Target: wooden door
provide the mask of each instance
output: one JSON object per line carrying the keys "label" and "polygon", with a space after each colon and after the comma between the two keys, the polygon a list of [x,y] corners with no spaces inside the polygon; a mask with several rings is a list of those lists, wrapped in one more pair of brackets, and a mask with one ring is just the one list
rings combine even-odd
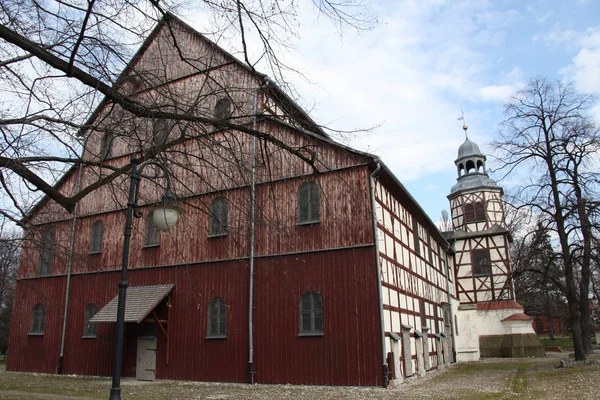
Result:
{"label": "wooden door", "polygon": [[156,337],[151,337],[147,336],[138,338],[137,349],[136,378],[137,380],[152,381],[156,379],[156,353],[157,341]]}

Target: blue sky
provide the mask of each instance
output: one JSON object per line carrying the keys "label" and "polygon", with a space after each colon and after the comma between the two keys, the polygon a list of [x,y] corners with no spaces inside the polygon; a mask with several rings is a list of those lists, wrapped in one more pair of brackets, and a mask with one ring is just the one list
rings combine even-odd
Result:
{"label": "blue sky", "polygon": [[[380,20],[373,30],[359,33],[347,29],[341,37],[329,23],[308,13],[300,15],[302,24],[295,44],[296,52],[286,55],[288,61],[305,73],[314,84],[296,80],[302,104],[318,122],[335,128],[348,130],[376,126],[370,134],[358,134],[348,138],[350,146],[379,155],[405,185],[433,220],[439,220],[441,210],[449,208],[446,196],[456,179],[454,161],[458,147],[465,140],[460,117],[462,104],[470,136],[488,155],[492,150],[488,144],[498,133],[503,116],[503,103],[531,78],[540,75],[553,79],[573,81],[580,91],[600,94],[600,5],[598,1],[439,1],[373,1],[369,8]],[[600,121],[600,106],[592,110],[595,119]]]}
{"label": "blue sky", "polygon": [[[533,77],[544,76],[550,79],[572,81],[581,92],[600,94],[600,1],[520,1],[516,0],[472,1],[419,0],[387,1],[372,0],[367,9],[380,20],[372,30],[359,32],[347,28],[341,35],[331,23],[308,7],[299,7],[297,35],[285,39],[295,50],[281,51],[285,61],[301,72],[312,83],[291,74],[299,95],[299,102],[317,122],[335,129],[346,130],[375,127],[371,132],[345,136],[344,142],[358,149],[379,155],[406,187],[434,221],[439,221],[442,209],[449,209],[446,197],[457,176],[453,161],[464,138],[460,117],[462,104],[470,138],[488,155],[493,151],[488,144],[498,134],[503,116],[503,104]],[[185,18],[202,33],[207,23],[205,17],[197,11]],[[591,110],[595,118],[600,122],[600,105]]]}

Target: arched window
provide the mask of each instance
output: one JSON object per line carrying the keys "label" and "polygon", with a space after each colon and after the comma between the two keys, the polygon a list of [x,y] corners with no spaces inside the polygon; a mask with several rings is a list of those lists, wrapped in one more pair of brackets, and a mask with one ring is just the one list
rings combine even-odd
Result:
{"label": "arched window", "polygon": [[230,118],[232,114],[232,106],[230,98],[222,98],[217,101],[214,110],[214,118],[218,120],[224,120]]}
{"label": "arched window", "polygon": [[167,122],[165,119],[154,120],[153,127],[153,142],[155,146],[160,146],[165,143],[167,139],[169,134],[169,130]]}
{"label": "arched window", "polygon": [[96,332],[96,324],[90,324],[89,321],[98,311],[96,305],[92,304],[88,304],[85,310],[84,315],[84,328],[83,337],[96,337],[97,333]]}
{"label": "arched window", "polygon": [[478,202],[476,203],[475,204],[475,220],[478,221],[484,221],[486,220],[486,216],[484,204],[483,202]]}
{"label": "arched window", "polygon": [[149,213],[146,219],[145,235],[145,239],[144,246],[147,247],[151,247],[160,245],[160,241],[161,233],[157,226],[154,224],[153,213]]}
{"label": "arched window", "polygon": [[28,333],[35,335],[43,335],[44,333],[45,324],[46,316],[46,312],[45,308],[42,304],[38,304],[34,306],[32,312],[30,332]]}
{"label": "arched window", "polygon": [[484,173],[485,172],[483,162],[480,160],[478,160],[477,163],[477,172],[482,173]]}
{"label": "arched window", "polygon": [[222,298],[213,298],[210,302],[208,306],[208,313],[207,336],[209,338],[226,338],[227,322],[227,308],[225,303]]}
{"label": "arched window", "polygon": [[472,160],[468,160],[466,164],[466,172],[467,174],[473,172],[474,172],[475,168],[475,164]]}
{"label": "arched window", "polygon": [[103,234],[104,226],[102,221],[98,220],[93,223],[91,232],[90,249],[90,253],[98,253],[102,251],[103,241]]}
{"label": "arched window", "polygon": [[305,224],[320,222],[320,195],[319,188],[313,180],[302,184],[298,190],[298,224]]}
{"label": "arched window", "polygon": [[459,177],[464,175],[464,166],[461,162],[458,167],[458,173]]}
{"label": "arched window", "polygon": [[228,203],[226,197],[219,196],[214,199],[211,203],[209,209],[210,216],[209,237],[218,236],[222,236],[227,234],[228,218]]}
{"label": "arched window", "polygon": [[475,221],[475,214],[474,207],[472,203],[468,203],[467,205],[466,203],[464,210],[465,218],[465,222],[467,222],[467,223]]}
{"label": "arched window", "polygon": [[51,271],[51,266],[53,259],[53,251],[55,244],[55,230],[53,226],[44,230],[41,234],[40,240],[40,244],[38,248],[39,256],[37,276],[45,276],[50,275]]}
{"label": "arched window", "polygon": [[475,203],[467,203],[464,208],[465,214],[465,222],[468,223],[474,222],[485,221],[486,217],[485,206],[483,202],[477,202]]}
{"label": "arched window", "polygon": [[111,157],[112,155],[112,147],[113,135],[111,132],[107,132],[102,136],[100,146],[100,153],[99,153],[101,160],[105,160]]}
{"label": "arched window", "polygon": [[300,302],[300,335],[323,335],[323,315],[322,298],[317,292],[309,291],[302,295]]}

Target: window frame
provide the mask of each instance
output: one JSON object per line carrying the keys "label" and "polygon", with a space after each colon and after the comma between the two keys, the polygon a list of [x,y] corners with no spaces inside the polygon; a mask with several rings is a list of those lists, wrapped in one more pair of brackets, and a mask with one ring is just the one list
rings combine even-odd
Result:
{"label": "window frame", "polygon": [[[97,305],[91,303],[86,306],[84,313],[84,325],[83,334],[82,338],[97,338],[97,329],[96,331],[97,325],[95,324],[90,324],[89,321],[98,311]],[[90,311],[93,309],[93,312]]]}
{"label": "window frame", "polygon": [[98,254],[102,252],[103,246],[103,241],[104,225],[102,220],[98,220],[93,223],[91,231],[90,244],[89,254]]}
{"label": "window frame", "polygon": [[152,129],[152,142],[154,146],[160,146],[164,145],[167,141],[168,137],[170,133],[169,125],[167,119],[154,119]]}
{"label": "window frame", "polygon": [[[316,224],[321,222],[320,217],[321,216],[320,209],[320,189],[316,182],[311,180],[303,183],[298,187],[297,196],[297,225],[309,225]],[[306,215],[304,215],[303,209],[306,209]]]}
{"label": "window frame", "polygon": [[112,151],[112,146],[114,138],[114,134],[111,132],[106,132],[101,138],[99,155],[101,160],[103,161],[108,159],[112,157],[113,156]]}
{"label": "window frame", "polygon": [[45,307],[42,303],[37,303],[32,309],[30,328],[28,335],[31,336],[44,336],[46,317],[47,315]]}
{"label": "window frame", "polygon": [[[472,276],[477,277],[492,276],[492,265],[490,253],[489,249],[477,249],[471,251]],[[484,272],[476,265],[480,265],[481,261],[481,255],[485,255],[485,259],[488,261],[486,271]]]}
{"label": "window frame", "polygon": [[52,226],[45,229],[41,232],[40,243],[38,250],[38,267],[35,275],[39,277],[44,276],[51,276],[51,267],[53,262],[54,254],[54,248],[56,240],[56,235],[55,228],[56,227]]}
{"label": "window frame", "polygon": [[228,208],[229,203],[227,198],[223,196],[218,196],[212,200],[209,206],[209,228],[208,237],[213,238],[227,236],[228,234]]}
{"label": "window frame", "polygon": [[416,254],[421,256],[421,241],[419,233],[419,224],[415,217],[413,216],[412,220],[413,224],[413,239],[414,243],[415,251]]}
{"label": "window frame", "polygon": [[[206,339],[225,339],[227,336],[227,306],[223,298],[215,297],[209,302],[207,310],[207,332]],[[216,332],[212,332],[214,326],[213,319],[216,320]]]}
{"label": "window frame", "polygon": [[[323,300],[321,295],[314,291],[307,291],[300,297],[299,308],[299,336],[324,336],[324,323]],[[304,323],[305,319],[304,318],[306,314],[308,314],[310,329],[305,329]],[[308,308],[305,307],[305,299],[309,301]],[[320,317],[320,326],[316,323]],[[315,301],[318,299],[318,308]]]}
{"label": "window frame", "polygon": [[150,212],[146,218],[145,222],[146,222],[144,238],[144,243],[143,248],[151,248],[160,246],[161,238],[161,232],[158,228],[154,223],[153,212]]}

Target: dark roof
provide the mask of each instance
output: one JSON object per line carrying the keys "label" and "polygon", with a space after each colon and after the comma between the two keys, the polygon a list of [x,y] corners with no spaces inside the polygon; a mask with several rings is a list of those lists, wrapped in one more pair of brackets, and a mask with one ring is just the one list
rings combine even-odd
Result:
{"label": "dark roof", "polygon": [[[133,322],[138,323],[142,322],[147,315],[173,290],[174,284],[147,286],[131,287],[127,289],[125,311],[125,322]],[[95,315],[90,319],[89,323],[116,323],[117,318],[118,294]]]}

